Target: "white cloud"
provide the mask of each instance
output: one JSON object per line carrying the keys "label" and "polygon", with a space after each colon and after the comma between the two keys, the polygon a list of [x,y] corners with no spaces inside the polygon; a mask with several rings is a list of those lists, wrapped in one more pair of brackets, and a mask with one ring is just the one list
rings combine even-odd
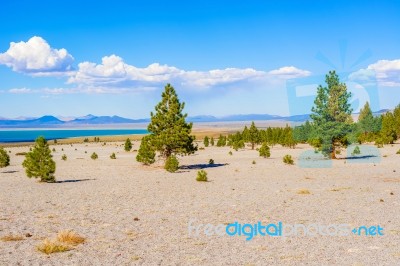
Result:
{"label": "white cloud", "polygon": [[380,60],[370,65],[365,69],[361,69],[357,71],[350,74],[349,77],[350,80],[358,81],[371,84],[371,83],[376,82],[381,86],[392,87],[400,86],[400,59],[395,60]]}
{"label": "white cloud", "polygon": [[9,93],[16,94],[26,94],[34,92],[31,89],[27,88],[15,88],[8,90]]}
{"label": "white cloud", "polygon": [[274,76],[280,77],[286,79],[294,78],[305,77],[311,75],[311,72],[306,70],[299,69],[293,66],[285,66],[287,67],[282,67],[276,70],[269,71],[268,74]]}
{"label": "white cloud", "polygon": [[307,76],[311,74],[309,71],[299,69],[292,66],[282,68],[268,72],[260,71],[250,68],[241,69],[237,68],[216,69],[208,71],[187,71],[171,66],[155,63],[143,68],[135,67],[124,62],[122,58],[115,55],[102,57],[102,64],[97,64],[90,62],[83,62],[78,65],[78,70],[74,75],[69,78],[68,83],[97,86],[120,86],[124,87],[147,86],[157,86],[168,82],[180,85],[187,88],[199,88],[203,89],[240,82],[259,81],[265,79],[287,79]]}
{"label": "white cloud", "polygon": [[11,42],[8,50],[4,53],[0,53],[0,64],[3,64],[13,69],[13,71],[39,76],[46,76],[70,74],[69,72],[73,70],[71,65],[74,59],[64,48],[58,49],[51,48],[49,44],[41,37],[34,36],[26,42],[22,41],[18,43]]}

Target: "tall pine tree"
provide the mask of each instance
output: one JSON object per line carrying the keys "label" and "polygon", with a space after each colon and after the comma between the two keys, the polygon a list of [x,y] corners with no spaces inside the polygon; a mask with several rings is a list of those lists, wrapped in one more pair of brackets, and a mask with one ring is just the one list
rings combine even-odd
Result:
{"label": "tall pine tree", "polygon": [[333,159],[336,158],[335,154],[341,147],[347,145],[347,140],[346,135],[350,132],[352,121],[351,115],[352,111],[349,101],[351,93],[347,91],[347,87],[345,83],[341,83],[338,76],[335,71],[330,71],[326,77],[327,88],[320,85],[317,90],[317,94],[312,111],[311,117],[314,123],[316,136],[320,139],[321,143],[320,149],[325,156],[329,156]]}

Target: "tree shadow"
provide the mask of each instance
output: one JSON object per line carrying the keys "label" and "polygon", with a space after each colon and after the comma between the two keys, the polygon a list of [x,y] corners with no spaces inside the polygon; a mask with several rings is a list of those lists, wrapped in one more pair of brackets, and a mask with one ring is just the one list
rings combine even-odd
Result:
{"label": "tree shadow", "polygon": [[0,172],[2,173],[9,174],[19,172],[19,171],[14,170],[11,170],[7,171]]}
{"label": "tree shadow", "polygon": [[70,183],[81,182],[86,181],[97,180],[95,179],[72,179],[68,180],[57,181],[54,183]]}
{"label": "tree shadow", "polygon": [[364,155],[362,156],[352,156],[344,158],[343,159],[347,160],[347,159],[349,160],[358,159],[362,159],[375,158],[379,156],[373,155]]}
{"label": "tree shadow", "polygon": [[186,165],[180,166],[179,169],[188,170],[196,170],[202,169],[213,168],[220,167],[228,165],[228,163],[224,163],[226,164],[202,164]]}

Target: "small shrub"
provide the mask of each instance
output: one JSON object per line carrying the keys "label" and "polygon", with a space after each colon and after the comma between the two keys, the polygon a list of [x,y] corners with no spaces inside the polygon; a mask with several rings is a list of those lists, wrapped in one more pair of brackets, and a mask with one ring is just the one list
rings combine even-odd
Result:
{"label": "small shrub", "polygon": [[309,190],[307,189],[301,189],[297,191],[297,194],[304,195],[311,194]]}
{"label": "small shrub", "polygon": [[61,150],[64,151],[63,147]]}
{"label": "small shrub", "polygon": [[209,159],[209,164],[212,165],[214,164],[214,160],[213,159]]}
{"label": "small shrub", "polygon": [[0,147],[0,168],[6,167],[9,166],[10,162],[10,158],[6,151],[5,152],[4,148]]}
{"label": "small shrub", "polygon": [[95,160],[99,158],[98,157],[97,153],[93,152],[91,156],[91,159]]}
{"label": "small shrub", "polygon": [[128,152],[132,149],[132,143],[130,139],[128,138],[127,138],[124,145],[124,150]]}
{"label": "small shrub", "polygon": [[229,153],[229,155],[233,155],[232,151],[229,151],[228,155]]}
{"label": "small shrub", "polygon": [[145,165],[149,165],[154,163],[155,161],[155,151],[151,143],[152,140],[150,136],[146,136],[142,138],[142,139],[136,159],[137,161],[142,163]]}
{"label": "small shrub", "polygon": [[255,159],[254,161],[253,159],[252,164],[255,165],[256,163]]}
{"label": "small shrub", "polygon": [[400,154],[400,148],[396,153],[396,154]]}
{"label": "small shrub", "polygon": [[208,181],[207,176],[207,172],[203,170],[201,170],[197,172],[197,176],[196,180],[200,182],[206,182]]}
{"label": "small shrub", "polygon": [[37,247],[38,250],[48,255],[48,254],[62,252],[68,251],[72,249],[72,248],[68,246],[58,242],[49,240],[50,239],[45,239],[42,244],[41,244],[38,246]]}
{"label": "small shrub", "polygon": [[210,142],[211,146],[214,146],[215,144],[214,138],[212,137],[211,136]]}
{"label": "small shrub", "polygon": [[0,238],[1,241],[7,242],[16,241],[20,241],[24,239],[22,236],[18,236],[10,234],[11,235],[7,235]]}
{"label": "small shrub", "polygon": [[356,146],[351,154],[352,154],[352,156],[361,154],[361,152],[359,146]]}
{"label": "small shrub", "polygon": [[209,146],[209,140],[208,136],[205,136],[204,141],[204,146],[207,147]]}
{"label": "small shrub", "polygon": [[116,157],[115,153],[112,153],[110,156],[111,159],[116,159]]}
{"label": "small shrub", "polygon": [[90,139],[86,138],[82,141],[86,143],[90,141],[88,140]]}
{"label": "small shrub", "polygon": [[179,162],[176,156],[174,155],[170,155],[166,160],[164,168],[169,172],[174,173],[172,172],[176,172],[179,168]]}
{"label": "small shrub", "polygon": [[85,154],[87,154],[87,151],[85,151]]}
{"label": "small shrub", "polygon": [[26,152],[20,152],[16,153],[16,156],[24,156],[28,153]]}
{"label": "small shrub", "polygon": [[54,148],[53,147],[52,152],[56,152],[56,149]]}
{"label": "small shrub", "polygon": [[283,157],[283,162],[286,164],[293,165],[294,163],[293,159],[292,159],[291,155],[288,155],[288,154]]}
{"label": "small shrub", "polygon": [[57,144],[58,140],[57,142],[57,139],[55,139],[53,140],[54,144]]}
{"label": "small shrub", "polygon": [[259,150],[259,155],[260,157],[269,158],[270,156],[270,147],[265,143],[264,142]]}
{"label": "small shrub", "polygon": [[67,157],[64,153],[61,158],[64,162],[65,161],[67,160]]}
{"label": "small shrub", "polygon": [[205,148],[204,147],[200,147],[199,150],[205,150]]}

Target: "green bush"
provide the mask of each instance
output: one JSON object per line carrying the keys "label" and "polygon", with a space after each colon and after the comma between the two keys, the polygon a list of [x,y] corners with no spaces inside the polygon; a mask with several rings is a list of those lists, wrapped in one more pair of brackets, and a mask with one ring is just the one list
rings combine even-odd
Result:
{"label": "green bush", "polygon": [[207,172],[203,170],[201,170],[197,172],[197,176],[196,180],[200,182],[207,182],[208,180],[207,176]]}
{"label": "green bush", "polygon": [[91,159],[95,160],[99,158],[98,157],[97,153],[93,152],[91,156]]}
{"label": "green bush", "polygon": [[138,153],[136,157],[136,159],[137,161],[142,163],[145,165],[149,165],[154,163],[155,161],[155,151],[151,143],[151,138],[150,136],[146,136],[142,138],[142,139]]}
{"label": "green bush", "polygon": [[351,154],[352,154],[352,156],[361,154],[361,152],[359,146],[356,146]]}
{"label": "green bush", "polygon": [[214,160],[213,159],[209,159],[209,164],[212,165],[214,164]]}
{"label": "green bush", "polygon": [[254,161],[253,159],[252,164],[255,165],[256,163],[255,159]]}
{"label": "green bush", "polygon": [[27,153],[25,159],[22,164],[26,171],[28,177],[40,178],[40,182],[55,182],[55,178],[54,174],[56,169],[56,164],[52,158],[51,151],[44,137],[38,137],[35,142],[35,146],[31,151]]}
{"label": "green bush", "polygon": [[64,162],[65,161],[67,160],[67,157],[64,153],[61,158]]}
{"label": "green bush", "polygon": [[205,136],[204,141],[204,146],[207,147],[209,146],[209,137],[207,136]]}
{"label": "green bush", "polygon": [[179,168],[179,162],[176,156],[175,155],[171,155],[166,159],[164,168],[169,172],[174,173],[172,172],[176,172]]}
{"label": "green bush", "polygon": [[0,147],[0,168],[6,167],[9,166],[10,160],[10,158],[6,151],[5,151],[3,147]]}
{"label": "green bush", "polygon": [[56,152],[56,149],[54,148],[53,147],[52,152]]}
{"label": "green bush", "polygon": [[112,153],[110,156],[111,159],[116,159],[116,157],[115,153]]}
{"label": "green bush", "polygon": [[229,153],[229,155],[233,155],[232,151],[229,151],[228,155]]}
{"label": "green bush", "polygon": [[128,152],[132,149],[132,144],[130,139],[128,138],[127,138],[124,145],[124,150]]}
{"label": "green bush", "polygon": [[87,142],[89,142],[89,140],[90,139],[86,138],[82,141],[86,143]]}
{"label": "green bush", "polygon": [[293,165],[294,163],[293,158],[292,160],[292,156],[287,154],[287,156],[286,154],[283,158],[283,162],[286,164]]}
{"label": "green bush", "polygon": [[268,143],[263,143],[259,150],[259,155],[260,157],[269,158],[270,156],[270,147],[266,144]]}
{"label": "green bush", "polygon": [[215,144],[214,139],[212,136],[210,142],[211,146],[214,146]]}

